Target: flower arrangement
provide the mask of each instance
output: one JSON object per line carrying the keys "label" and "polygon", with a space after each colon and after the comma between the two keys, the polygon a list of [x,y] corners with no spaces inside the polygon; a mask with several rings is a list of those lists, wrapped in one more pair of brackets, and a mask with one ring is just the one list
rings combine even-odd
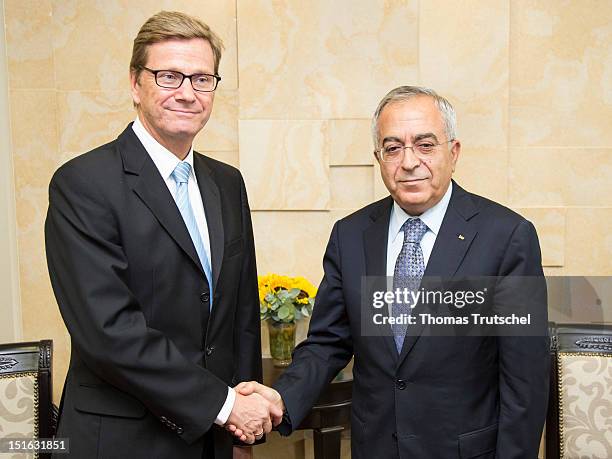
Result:
{"label": "flower arrangement", "polygon": [[267,320],[280,323],[295,323],[303,317],[307,317],[311,315],[317,290],[308,280],[303,277],[290,277],[273,274],[266,274],[268,275],[258,277],[260,306],[260,317],[262,321]]}

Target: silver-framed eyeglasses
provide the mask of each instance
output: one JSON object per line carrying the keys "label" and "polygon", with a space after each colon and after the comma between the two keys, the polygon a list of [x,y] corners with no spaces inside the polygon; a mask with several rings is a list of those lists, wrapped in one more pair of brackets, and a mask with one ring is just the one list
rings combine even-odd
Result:
{"label": "silver-framed eyeglasses", "polygon": [[403,160],[405,151],[407,148],[411,149],[416,156],[421,157],[426,157],[432,154],[438,146],[452,142],[456,139],[452,139],[447,141],[439,143],[435,143],[431,140],[422,140],[413,145],[407,145],[397,142],[391,142],[374,152],[380,157],[383,162],[395,162]]}
{"label": "silver-framed eyeglasses", "polygon": [[187,75],[181,72],[172,70],[155,70],[145,67],[141,67],[145,70],[153,74],[157,85],[163,88],[170,89],[177,89],[182,85],[185,78],[190,80],[193,90],[199,92],[214,92],[221,78],[219,75],[202,73]]}

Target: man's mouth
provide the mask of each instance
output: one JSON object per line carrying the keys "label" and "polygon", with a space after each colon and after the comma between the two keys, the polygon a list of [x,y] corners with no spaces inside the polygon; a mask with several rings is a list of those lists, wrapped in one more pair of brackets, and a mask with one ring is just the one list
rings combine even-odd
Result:
{"label": "man's mouth", "polygon": [[405,183],[409,184],[421,182],[427,180],[427,178],[412,178],[408,179],[402,179],[397,181],[401,183]]}
{"label": "man's mouth", "polygon": [[187,114],[191,114],[193,115],[199,113],[195,111],[184,110],[178,109],[167,109],[169,110],[178,113]]}

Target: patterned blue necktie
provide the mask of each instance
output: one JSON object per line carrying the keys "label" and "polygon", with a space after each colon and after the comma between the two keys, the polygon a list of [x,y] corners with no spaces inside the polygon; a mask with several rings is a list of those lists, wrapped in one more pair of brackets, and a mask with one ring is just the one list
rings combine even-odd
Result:
{"label": "patterned blue necktie", "polygon": [[198,229],[194,213],[189,199],[188,186],[188,181],[191,169],[191,165],[186,162],[179,162],[175,169],[171,174],[176,183],[176,191],[175,200],[190,235],[203,268],[209,287],[210,307],[212,307],[213,290],[212,289],[212,277],[210,259],[205,248],[201,235]]}
{"label": "patterned blue necktie", "polygon": [[[393,292],[399,289],[403,292],[405,288],[409,291],[417,292],[425,270],[424,258],[420,242],[422,238],[428,229],[425,223],[418,218],[410,218],[401,226],[404,236],[403,245],[395,265],[393,283]],[[393,324],[392,328],[398,353],[401,353],[407,329],[407,324]],[[409,315],[411,312],[411,305],[403,302],[402,303],[394,304],[392,312],[393,317],[399,317],[403,314]]]}

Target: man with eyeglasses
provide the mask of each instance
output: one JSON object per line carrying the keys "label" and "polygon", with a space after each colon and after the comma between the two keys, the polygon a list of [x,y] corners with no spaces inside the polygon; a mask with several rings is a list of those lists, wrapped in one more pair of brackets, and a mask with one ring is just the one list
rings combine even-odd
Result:
{"label": "man with eyeglasses", "polygon": [[[428,88],[401,86],[388,93],[377,106],[372,122],[375,156],[390,195],[335,223],[324,258],[324,276],[318,292],[307,339],[296,348],[292,363],[272,389],[252,381],[237,387],[242,394],[260,393],[285,411],[279,431],[287,435],[299,425],[328,383],[354,356],[351,434],[352,459],[441,459],[464,458],[495,459],[536,459],[547,406],[548,370],[548,339],[546,335],[546,293],[538,240],[534,226],[521,216],[496,203],[466,191],[451,179],[462,147],[457,137],[455,111],[448,101]],[[422,325],[419,312],[431,310],[418,301],[406,310],[397,298],[389,306],[388,320],[407,316],[407,323],[389,320],[386,329],[380,327],[378,335],[364,325],[371,315],[373,303],[367,296],[368,280],[381,275],[385,284],[419,292],[419,282],[435,287],[436,277],[445,282],[479,275],[496,280],[487,300],[497,307],[512,308],[521,302],[540,321],[529,337],[494,332],[437,336],[433,326]],[[515,291],[522,278],[531,279],[532,291]]]}
{"label": "man with eyeglasses", "polygon": [[193,140],[210,119],[217,84],[222,45],[218,36],[202,21],[178,12],[161,12],[148,19],[135,37],[130,68],[131,93],[138,117],[114,140],[61,166],[51,180],[45,233],[49,272],[56,299],[71,338],[72,355],[62,397],[58,436],[70,439],[70,458],[141,458],[224,459],[253,456],[250,448],[232,437],[223,426],[228,422],[240,427],[246,444],[262,438],[282,412],[258,394],[243,396],[230,388],[242,380],[262,379],[258,291],[252,227],[244,183],[239,170],[193,151]]}

